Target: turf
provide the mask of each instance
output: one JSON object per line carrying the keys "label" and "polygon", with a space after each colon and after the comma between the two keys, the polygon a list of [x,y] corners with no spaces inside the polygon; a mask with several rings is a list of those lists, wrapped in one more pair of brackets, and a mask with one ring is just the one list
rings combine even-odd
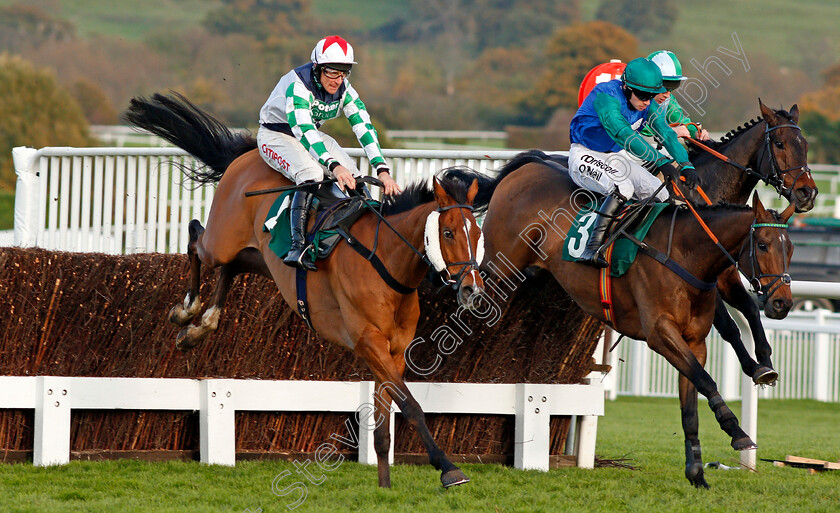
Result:
{"label": "turf", "polygon": [[[599,422],[597,455],[602,458],[626,458],[636,468],[557,469],[549,472],[521,471],[497,465],[464,465],[473,482],[447,491],[440,488],[437,471],[428,466],[395,466],[392,471],[393,489],[377,489],[375,468],[344,461],[332,472],[313,471],[314,477],[324,480],[318,485],[307,482],[290,462],[240,462],[234,469],[185,462],[153,463],[131,461],[75,462],[62,467],[35,468],[28,464],[0,465],[0,511],[77,512],[81,511],[160,512],[281,512],[303,496],[295,490],[283,497],[272,493],[272,482],[277,479],[275,490],[280,491],[296,482],[306,483],[306,496],[296,511],[543,511],[581,511],[592,512],[647,511],[725,512],[740,511],[835,511],[840,497],[840,471],[810,475],[803,469],[778,468],[760,460],[756,471],[706,470],[711,490],[694,490],[683,477],[682,442],[677,402],[673,399],[623,398],[607,404],[606,415]],[[836,461],[840,456],[840,446],[835,427],[840,414],[840,405],[803,401],[761,401],[759,409],[759,458],[783,458],[787,453]],[[737,454],[730,449],[725,435],[716,427],[711,413],[701,401],[701,434],[705,460],[737,466]]]}

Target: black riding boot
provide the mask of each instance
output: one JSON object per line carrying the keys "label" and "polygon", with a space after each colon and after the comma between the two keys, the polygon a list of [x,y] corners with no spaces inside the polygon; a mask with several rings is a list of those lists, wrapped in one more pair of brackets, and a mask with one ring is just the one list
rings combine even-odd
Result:
{"label": "black riding boot", "polygon": [[296,190],[293,196],[290,207],[291,243],[291,248],[284,260],[284,264],[294,267],[299,267],[309,271],[317,271],[316,265],[305,257],[305,241],[308,212],[311,205],[314,194],[305,190]]}
{"label": "black riding boot", "polygon": [[626,201],[624,198],[614,193],[607,196],[598,210],[598,217],[593,228],[585,249],[578,261],[599,268],[605,268],[610,265],[605,259],[601,252],[601,248],[606,234],[614,218]]}

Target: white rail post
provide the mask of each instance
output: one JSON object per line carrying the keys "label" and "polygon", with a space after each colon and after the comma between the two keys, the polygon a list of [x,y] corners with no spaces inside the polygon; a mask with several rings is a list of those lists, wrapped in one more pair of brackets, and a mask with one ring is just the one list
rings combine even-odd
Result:
{"label": "white rail post", "polygon": [[531,469],[548,471],[549,467],[550,432],[550,413],[546,405],[550,388],[539,384],[516,384],[514,467],[518,469]]}
{"label": "white rail post", "polygon": [[235,397],[233,397],[233,380],[219,379],[208,379],[200,381],[200,459],[202,463],[235,466]]}
{"label": "white rail post", "polygon": [[37,245],[39,201],[40,188],[38,170],[34,169],[36,149],[27,147],[14,147],[12,153],[14,166],[17,177],[16,184],[14,219],[14,244],[22,247],[31,247]]}
{"label": "white rail post", "polygon": [[45,376],[37,376],[36,382],[35,425],[34,433],[33,460],[34,466],[44,466],[64,464],[69,463],[70,445],[71,400],[70,379],[65,377]]}
{"label": "white rail post", "polygon": [[[359,463],[371,465],[377,464],[377,457],[375,452],[373,432],[371,428],[376,423],[376,417],[372,410],[374,406],[374,401],[375,383],[371,381],[364,381],[359,383],[360,387],[360,407],[367,405],[371,411],[359,411],[358,444],[358,459]],[[367,422],[360,422],[366,418]]]}
{"label": "white rail post", "polygon": [[[740,420],[742,428],[751,439],[757,444],[757,423],[758,391],[750,376],[741,375],[741,384],[742,403]],[[740,312],[731,307],[727,306],[728,311],[740,330],[742,340],[747,351],[754,355],[754,340],[749,326],[746,320]],[[740,451],[740,463],[743,468],[754,472],[756,465],[756,450]]]}
{"label": "white rail post", "polygon": [[[819,401],[828,402],[830,399],[829,384],[831,372],[832,362],[830,358],[830,342],[828,333],[815,333],[814,348],[812,356],[812,367],[813,371],[812,378],[812,398]],[[819,326],[824,326],[826,323],[826,311],[821,309],[816,311],[816,321]]]}

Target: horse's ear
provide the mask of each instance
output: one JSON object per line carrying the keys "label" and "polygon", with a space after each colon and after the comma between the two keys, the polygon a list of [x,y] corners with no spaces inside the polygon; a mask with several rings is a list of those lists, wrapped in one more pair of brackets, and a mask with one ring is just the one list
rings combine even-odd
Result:
{"label": "horse's ear", "polygon": [[765,121],[772,125],[775,124],[777,118],[776,114],[774,110],[764,105],[759,97],[759,104],[761,113]]}
{"label": "horse's ear", "polygon": [[795,211],[795,205],[792,201],[785,209],[781,214],[782,222],[787,223]]}
{"label": "horse's ear", "polygon": [[789,114],[790,113],[792,121],[796,124],[798,124],[799,116],[799,111],[798,106],[799,105],[795,104],[790,108]]}
{"label": "horse's ear", "polygon": [[754,191],[752,202],[754,214],[757,219],[766,215],[766,210],[759,198],[757,191]]}
{"label": "horse's ear", "polygon": [[467,193],[467,204],[472,205],[475,198],[479,190],[478,179],[475,177]]}
{"label": "horse's ear", "polygon": [[445,190],[441,185],[437,178],[435,177],[433,178],[434,188],[434,193],[435,199],[440,207],[444,207],[449,206],[452,202]]}

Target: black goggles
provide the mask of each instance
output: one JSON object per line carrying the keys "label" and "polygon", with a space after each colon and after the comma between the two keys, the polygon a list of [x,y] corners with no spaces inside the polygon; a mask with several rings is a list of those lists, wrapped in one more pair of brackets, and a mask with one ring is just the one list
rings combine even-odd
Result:
{"label": "black goggles", "polygon": [[653,99],[658,93],[654,93],[645,91],[641,91],[636,89],[630,88],[631,93],[637,97],[641,101],[649,101]]}

